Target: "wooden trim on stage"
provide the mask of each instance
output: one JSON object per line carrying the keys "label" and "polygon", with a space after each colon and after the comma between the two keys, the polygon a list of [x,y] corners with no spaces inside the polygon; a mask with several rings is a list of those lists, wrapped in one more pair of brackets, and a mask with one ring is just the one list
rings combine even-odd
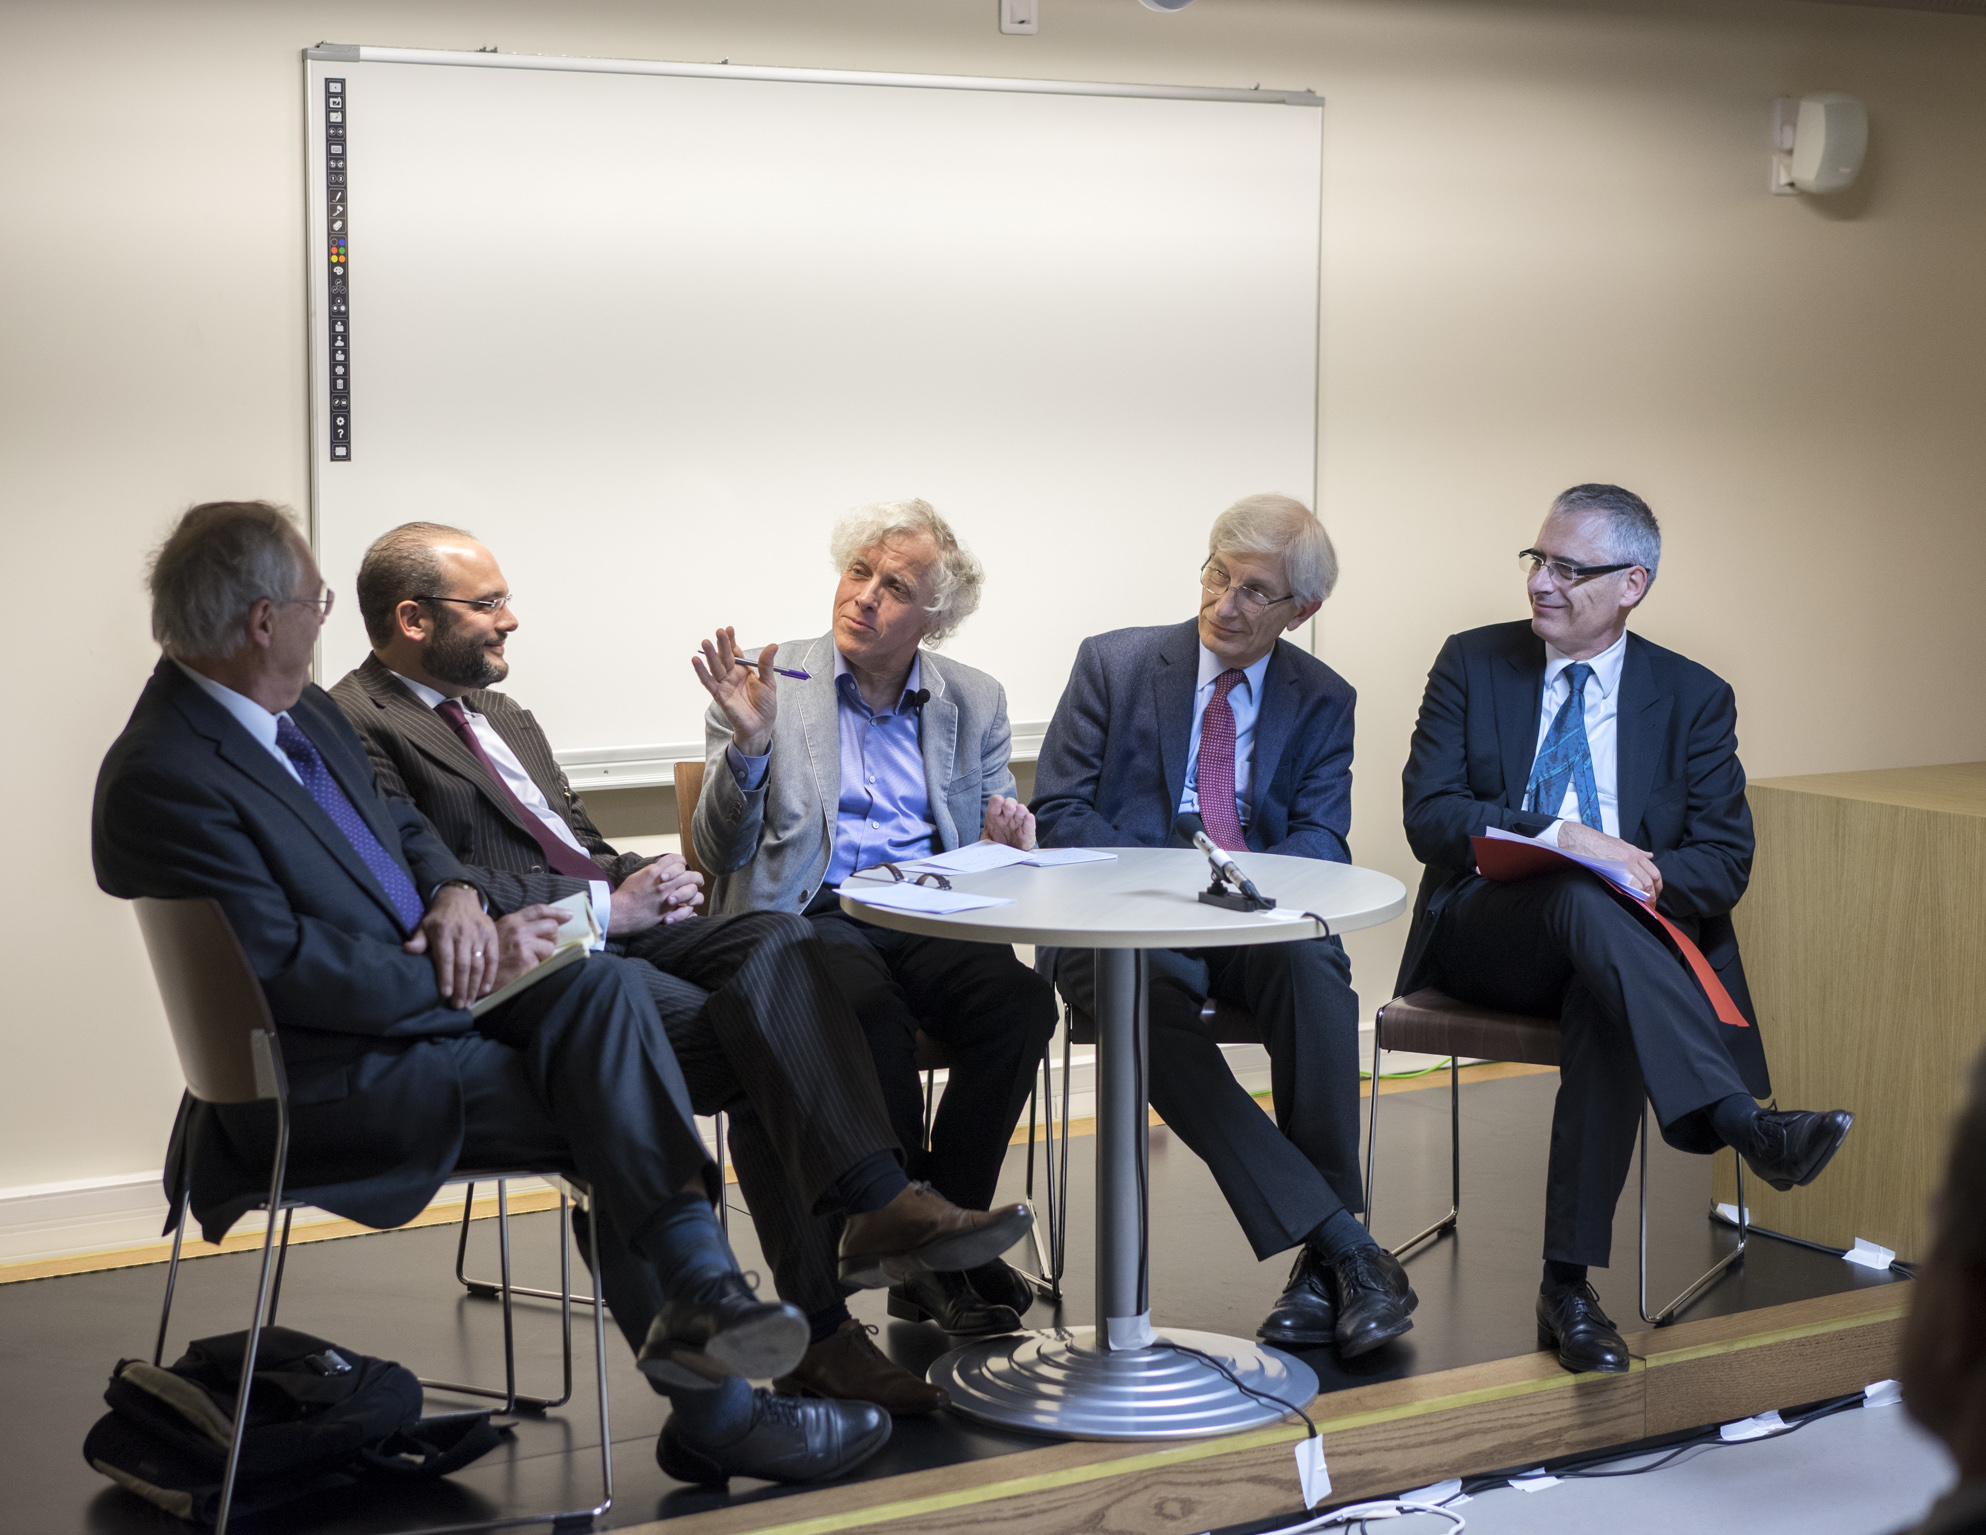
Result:
{"label": "wooden trim on stage", "polygon": [[[1845,1393],[1892,1374],[1912,1287],[1904,1282],[1629,1335],[1633,1366],[1628,1375],[1569,1375],[1542,1353],[1333,1393],[1312,1404],[1339,1503],[1411,1488],[1437,1479],[1541,1461]],[[892,1535],[955,1535],[963,1527],[1054,1535],[1109,1529],[1180,1535],[1302,1510],[1291,1450],[1303,1428],[1279,1426],[1234,1436],[1172,1445],[1065,1442],[930,1471],[778,1497],[627,1528],[623,1535],[814,1535],[881,1526]]]}

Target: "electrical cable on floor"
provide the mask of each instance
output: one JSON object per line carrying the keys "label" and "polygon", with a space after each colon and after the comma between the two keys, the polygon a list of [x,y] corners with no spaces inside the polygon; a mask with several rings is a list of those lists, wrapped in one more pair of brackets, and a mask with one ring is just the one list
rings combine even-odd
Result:
{"label": "electrical cable on floor", "polygon": [[[1837,1258],[1846,1259],[1849,1249],[1835,1247],[1766,1228],[1747,1220],[1745,1228],[1747,1234],[1763,1236],[1791,1245],[1822,1253]],[[1890,1271],[1898,1272],[1907,1278],[1916,1278],[1915,1264],[1893,1258],[1889,1266]],[[1712,1219],[1737,1230],[1737,1222],[1714,1205],[1711,1212]]]}

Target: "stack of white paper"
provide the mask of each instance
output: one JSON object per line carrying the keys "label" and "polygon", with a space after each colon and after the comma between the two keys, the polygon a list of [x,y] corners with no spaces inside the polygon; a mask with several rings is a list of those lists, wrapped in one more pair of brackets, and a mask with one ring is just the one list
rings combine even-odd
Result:
{"label": "stack of white paper", "polygon": [[947,914],[1012,903],[1011,899],[943,890],[907,882],[886,884],[850,879],[840,887],[843,893],[865,904],[912,912]]}

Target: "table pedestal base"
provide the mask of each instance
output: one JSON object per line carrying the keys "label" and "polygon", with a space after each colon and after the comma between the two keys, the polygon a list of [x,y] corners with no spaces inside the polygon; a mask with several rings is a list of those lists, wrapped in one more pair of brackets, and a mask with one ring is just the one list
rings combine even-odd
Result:
{"label": "table pedestal base", "polygon": [[[944,1355],[931,1366],[927,1377],[950,1392],[953,1408],[968,1417],[1012,1429],[1078,1439],[1135,1440],[1213,1436],[1268,1424],[1285,1415],[1285,1408],[1250,1396],[1201,1360],[1160,1347],[1113,1351],[1098,1348],[1091,1326],[1005,1335],[969,1344]],[[1317,1392],[1318,1380],[1308,1365],[1278,1350],[1225,1335],[1166,1328],[1154,1337],[1218,1358],[1242,1383],[1266,1395],[1307,1408]]]}

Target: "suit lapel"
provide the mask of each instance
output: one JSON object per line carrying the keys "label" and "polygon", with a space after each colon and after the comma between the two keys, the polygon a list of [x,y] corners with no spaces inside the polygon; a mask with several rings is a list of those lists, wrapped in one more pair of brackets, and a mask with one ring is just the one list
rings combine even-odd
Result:
{"label": "suit lapel", "polygon": [[1665,733],[1673,704],[1672,696],[1658,693],[1653,667],[1638,636],[1630,635],[1624,659],[1616,717],[1616,785],[1619,835],[1630,842],[1636,839],[1660,754],[1657,748]]}
{"label": "suit lapel", "polygon": [[1168,823],[1181,800],[1188,763],[1194,698],[1197,687],[1197,623],[1192,620],[1174,630],[1158,648],[1159,663],[1151,678],[1154,713],[1158,727],[1160,760],[1166,783]]}
{"label": "suit lapel", "polygon": [[214,743],[217,755],[279,801],[398,925],[400,918],[376,877],[365,866],[356,849],[304,787],[230,715],[179,672],[173,662],[161,662],[163,667],[171,667],[177,705],[194,730]]}
{"label": "suit lapel", "polygon": [[[1262,805],[1298,716],[1295,664],[1286,641],[1278,640],[1264,673],[1261,695],[1257,702],[1249,780],[1251,809]],[[1251,825],[1259,819],[1251,813]]]}
{"label": "suit lapel", "polygon": [[1537,746],[1538,721],[1544,670],[1544,643],[1528,631],[1509,647],[1501,648],[1492,670],[1498,738],[1504,778],[1504,806],[1511,809],[1521,808]]}
{"label": "suit lapel", "polygon": [[546,737],[524,710],[500,694],[478,692],[472,704],[510,748],[550,806],[572,827],[572,818],[559,771]]}
{"label": "suit lapel", "polygon": [[376,657],[369,657],[361,669],[361,678],[400,733],[437,766],[475,789],[492,809],[528,836],[534,836],[490,777],[489,773],[435,711],[422,702]]}
{"label": "suit lapel", "polygon": [[[927,652],[922,658],[922,684],[931,693],[919,716],[919,740],[925,770],[928,813],[936,826],[939,851],[959,846],[962,838],[951,814],[947,794],[954,775],[957,748],[959,710],[949,697],[943,677]],[[973,839],[977,838],[979,828],[973,828]]]}
{"label": "suit lapel", "polygon": [[840,784],[840,741],[831,634],[814,642],[805,652],[799,669],[809,671],[810,679],[797,685],[800,722],[819,797],[827,845],[832,849],[836,833]]}

